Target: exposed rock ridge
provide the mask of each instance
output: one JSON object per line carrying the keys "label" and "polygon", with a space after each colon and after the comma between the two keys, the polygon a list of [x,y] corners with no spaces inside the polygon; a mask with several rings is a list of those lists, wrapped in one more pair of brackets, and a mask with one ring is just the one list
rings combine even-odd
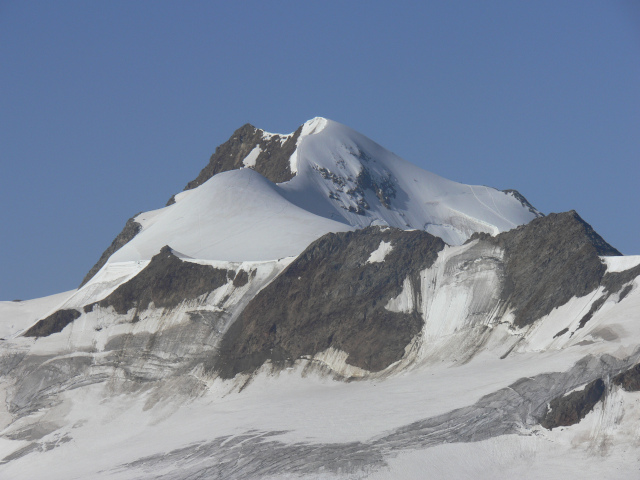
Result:
{"label": "exposed rock ridge", "polygon": [[621,373],[613,377],[612,382],[613,384],[621,386],[625,391],[632,392],[640,391],[640,364],[636,364],[636,365]]}
{"label": "exposed rock ridge", "polygon": [[108,248],[104,251],[96,264],[91,268],[82,281],[79,287],[80,288],[86,284],[106,263],[113,253],[114,253],[134,238],[140,231],[142,227],[140,224],[135,221],[135,216],[127,221],[123,229],[112,242]]}
{"label": "exposed rock ridge", "polygon": [[[215,290],[232,279],[236,287],[242,286],[248,282],[248,274],[241,270],[237,273],[231,270],[219,269],[206,265],[183,261],[174,255],[170,247],[165,246],[161,250],[140,273],[120,286],[105,298],[97,302],[87,305],[83,309],[85,313],[91,312],[97,304],[101,308],[113,307],[117,314],[126,314],[130,309],[135,308],[134,322],[138,317],[138,313],[148,308],[151,303],[157,308],[174,308],[184,301],[191,300]],[[22,335],[33,337],[41,337],[60,332],[69,324],[81,316],[81,312],[74,309],[62,309],[39,321]]]}
{"label": "exposed rock ridge", "polygon": [[81,316],[81,312],[74,309],[63,309],[55,312],[43,319],[39,321],[25,332],[22,336],[29,337],[45,337],[55,333],[61,332],[65,327]]}
{"label": "exposed rock ridge", "polygon": [[147,309],[152,302],[156,308],[170,308],[175,307],[186,300],[191,300],[212,291],[226,283],[229,276],[236,275],[233,272],[191,262],[184,262],[174,255],[170,247],[165,246],[155,255],[144,269],[129,281],[122,284],[107,297],[95,303],[85,307],[85,311],[91,311],[96,304],[103,308],[113,307],[116,312],[122,315],[135,307],[137,312]]}
{"label": "exposed rock ridge", "polygon": [[592,304],[588,312],[584,315],[579,324],[578,328],[583,328],[586,324],[607,300],[614,294],[619,294],[618,301],[622,300],[630,291],[633,287],[631,282],[640,275],[640,265],[635,267],[621,272],[607,272],[603,278],[601,284],[604,288],[603,294],[596,300]]}
{"label": "exposed rock ridge", "polygon": [[[233,278],[235,272],[219,269],[206,265],[183,261],[174,255],[169,247],[165,246],[161,250],[142,271],[130,280],[121,285],[107,297],[97,303],[101,308],[113,307],[118,314],[124,314],[135,307],[137,313],[148,308],[151,303],[157,308],[172,308],[187,300],[193,299],[210,292],[227,283],[228,278]],[[85,311],[91,311],[96,304],[92,304],[85,307]]]}
{"label": "exposed rock ridge", "polygon": [[605,385],[602,379],[599,378],[591,382],[582,390],[573,392],[567,395],[555,398],[550,403],[549,408],[541,421],[542,426],[550,430],[559,426],[568,426],[573,425],[579,422],[593,409],[596,404],[602,397],[605,391]]}
{"label": "exposed rock ridge", "polygon": [[[412,338],[420,332],[424,321],[417,312],[405,313],[392,312],[384,308],[387,302],[402,291],[403,283],[408,276],[417,285],[419,272],[432,265],[445,244],[442,240],[423,231],[407,231],[370,227],[358,231],[325,235],[313,243],[271,283],[257,294],[232,325],[221,341],[219,363],[217,369],[222,377],[230,378],[241,372],[252,372],[268,360],[276,363],[291,361],[306,356],[312,356],[331,347],[346,352],[348,364],[371,371],[380,371],[401,358]],[[368,262],[369,256],[380,247],[382,241],[393,246],[382,261]]]}
{"label": "exposed rock ridge", "polygon": [[474,234],[471,239],[478,238],[498,245],[505,250],[505,279],[501,298],[505,309],[513,307],[515,316],[514,324],[518,327],[525,327],[575,297],[581,297],[594,290],[600,285],[606,272],[606,267],[599,257],[605,255],[622,255],[603,239],[574,211],[537,218],[525,225],[493,237],[487,234]]}
{"label": "exposed rock ridge", "polygon": [[[259,147],[260,151],[252,168],[274,183],[286,182],[296,175],[291,171],[289,161],[296,148],[298,139],[302,129],[301,125],[292,135],[274,135],[268,134],[250,124],[246,124],[235,131],[228,141],[217,147],[209,162],[201,171],[197,177],[186,185],[184,190],[189,190],[199,186],[218,173],[245,167],[243,162],[254,149]],[[171,205],[175,201],[173,196],[166,205]]]}

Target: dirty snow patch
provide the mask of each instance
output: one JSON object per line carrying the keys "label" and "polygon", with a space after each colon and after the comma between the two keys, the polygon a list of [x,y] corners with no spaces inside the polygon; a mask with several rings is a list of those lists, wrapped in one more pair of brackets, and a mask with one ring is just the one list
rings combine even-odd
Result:
{"label": "dirty snow patch", "polygon": [[256,163],[256,161],[258,157],[262,151],[259,145],[257,145],[247,156],[243,161],[243,165],[246,167],[251,167],[251,168],[255,167]]}
{"label": "dirty snow patch", "polygon": [[374,251],[370,255],[366,263],[375,263],[384,261],[385,257],[391,252],[393,248],[390,242],[381,241],[379,247]]}

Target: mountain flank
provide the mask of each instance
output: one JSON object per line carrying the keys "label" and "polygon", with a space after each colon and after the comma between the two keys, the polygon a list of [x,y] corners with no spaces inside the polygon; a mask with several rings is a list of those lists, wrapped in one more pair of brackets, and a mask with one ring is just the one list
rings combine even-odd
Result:
{"label": "mountain flank", "polygon": [[[242,372],[250,372],[258,368],[267,360],[281,364],[321,352],[331,347],[348,353],[347,363],[371,371],[378,371],[401,359],[409,342],[421,331],[423,321],[417,312],[403,313],[389,311],[385,307],[389,300],[400,294],[405,279],[409,278],[415,286],[419,285],[418,273],[432,265],[445,244],[441,239],[422,231],[405,231],[388,228],[369,227],[358,231],[325,235],[311,245],[271,283],[257,294],[232,325],[221,342],[218,370],[222,377],[231,378]],[[385,244],[391,248],[382,261],[368,261],[372,253]]]}
{"label": "mountain flank", "polygon": [[500,246],[505,251],[505,278],[502,296],[504,306],[514,309],[516,327],[525,327],[551,312],[554,308],[564,304],[573,297],[582,297],[599,286],[606,272],[606,268],[599,256],[611,255],[618,256],[622,254],[610,245],[599,235],[574,211],[536,218],[527,224],[493,237],[487,234],[477,234],[472,237]]}

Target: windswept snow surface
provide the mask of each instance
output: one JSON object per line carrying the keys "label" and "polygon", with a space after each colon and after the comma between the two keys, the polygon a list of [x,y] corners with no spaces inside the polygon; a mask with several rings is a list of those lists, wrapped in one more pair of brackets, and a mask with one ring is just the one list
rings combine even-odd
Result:
{"label": "windswept snow surface", "polygon": [[260,147],[256,146],[247,156],[243,161],[243,165],[247,167],[255,167],[256,161],[258,157],[262,151]]}
{"label": "windswept snow surface", "polygon": [[640,255],[633,255],[631,256],[611,256],[601,257],[603,261],[607,266],[607,272],[621,272],[632,268],[640,264]]}

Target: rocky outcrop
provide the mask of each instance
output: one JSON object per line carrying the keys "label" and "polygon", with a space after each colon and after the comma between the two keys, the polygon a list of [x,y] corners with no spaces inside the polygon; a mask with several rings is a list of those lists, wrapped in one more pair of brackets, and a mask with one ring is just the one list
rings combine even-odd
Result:
{"label": "rocky outcrop", "polygon": [[[293,361],[304,356],[312,356],[331,347],[348,353],[347,363],[370,371],[379,371],[403,357],[407,344],[421,331],[423,321],[418,312],[402,313],[389,311],[385,307],[389,300],[399,295],[407,276],[418,286],[418,272],[431,266],[445,245],[441,239],[422,231],[404,231],[372,227],[357,231],[325,235],[313,243],[271,283],[258,293],[235,321],[222,339],[217,369],[222,377],[230,378],[241,372],[252,372],[268,360],[277,363]],[[383,245],[391,246],[382,261],[369,261],[371,254]]]}
{"label": "rocky outcrop", "polygon": [[[289,160],[296,148],[298,138],[302,130],[302,125],[291,135],[286,136],[276,135],[266,135],[264,131],[246,123],[244,126],[235,131],[228,141],[217,147],[209,162],[195,179],[187,184],[184,190],[196,188],[218,173],[245,167],[242,161],[257,147],[261,148],[252,168],[274,183],[278,183],[290,180],[295,174],[291,172]],[[174,203],[170,199],[169,204]]]}
{"label": "rocky outcrop", "polygon": [[116,237],[111,244],[102,254],[98,261],[89,271],[85,276],[80,285],[79,288],[85,285],[106,263],[113,253],[114,253],[134,238],[141,230],[141,225],[134,220],[135,216],[128,220],[123,229]]}
{"label": "rocky outcrop", "polygon": [[546,413],[541,421],[542,426],[550,430],[559,426],[568,426],[573,425],[579,422],[593,409],[595,405],[603,396],[605,389],[605,385],[602,379],[596,379],[587,385],[583,390],[577,391],[561,397],[558,397],[552,400]]}
{"label": "rocky outcrop", "polygon": [[322,178],[332,183],[328,197],[341,203],[340,207],[350,212],[362,215],[371,208],[366,199],[366,191],[372,191],[385,208],[390,209],[392,200],[396,197],[397,193],[395,184],[389,172],[381,174],[369,169],[367,164],[372,159],[360,152],[356,154],[360,161],[361,169],[355,179],[350,176],[344,176],[330,171],[326,168],[317,166],[312,167],[319,173]]}
{"label": "rocky outcrop", "polygon": [[55,312],[44,319],[40,320],[23,334],[23,336],[30,337],[45,337],[55,333],[61,332],[65,327],[81,316],[81,312],[74,309],[63,309]]}
{"label": "rocky outcrop", "polygon": [[[182,261],[174,255],[169,247],[165,246],[161,250],[139,274],[121,285],[107,297],[97,303],[101,308],[113,307],[118,314],[124,314],[135,307],[137,312],[147,309],[151,303],[157,308],[174,308],[184,301],[193,299],[210,292],[227,283],[228,277],[234,278],[235,272],[215,268],[211,266]],[[84,311],[91,311],[96,304],[87,306]]]}
{"label": "rocky outcrop", "polygon": [[606,242],[574,211],[564,213],[552,214],[532,220],[530,223],[492,237],[487,234],[474,234],[471,239],[477,238],[500,246],[505,251],[505,277],[502,295],[503,305],[507,308],[513,308],[515,316],[514,325],[524,328],[574,297],[581,297],[597,288],[605,277],[606,267],[598,257],[605,255],[621,255],[621,253]]}
{"label": "rocky outcrop", "polygon": [[625,391],[632,392],[640,391],[640,364],[636,364],[635,366],[613,377],[612,382],[613,384],[621,386]]}
{"label": "rocky outcrop", "polygon": [[602,283],[605,288],[605,292],[612,294],[620,293],[623,289],[626,290],[625,297],[631,289],[627,287],[633,287],[629,284],[640,276],[640,265],[639,265],[627,270],[619,272],[608,272],[604,277]]}

